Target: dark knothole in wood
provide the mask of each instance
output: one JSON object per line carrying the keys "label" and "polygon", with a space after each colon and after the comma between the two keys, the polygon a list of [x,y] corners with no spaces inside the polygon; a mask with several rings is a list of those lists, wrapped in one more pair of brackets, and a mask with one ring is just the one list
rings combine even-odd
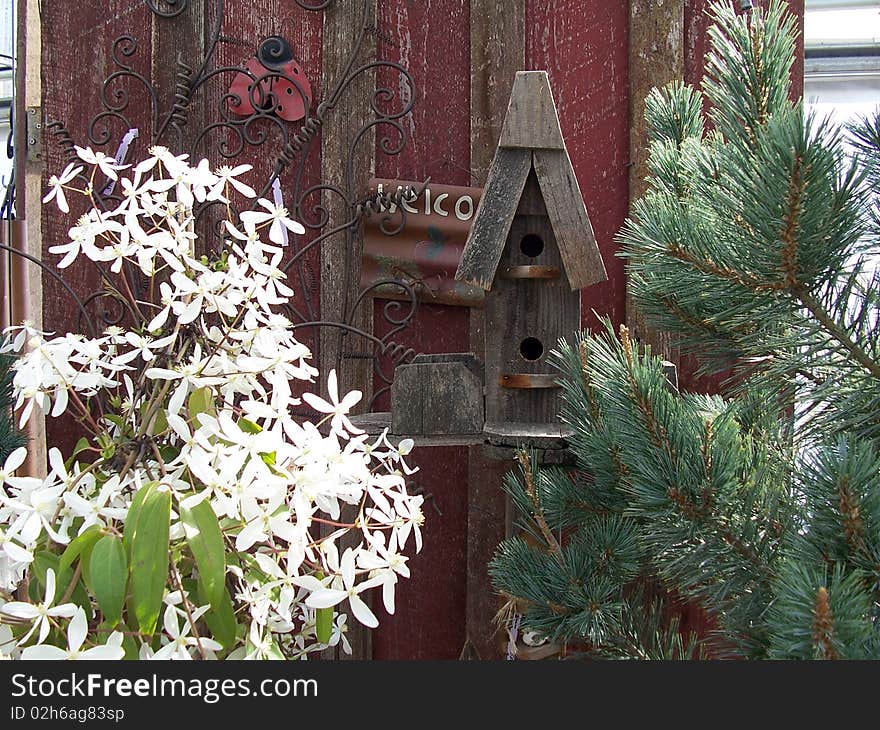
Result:
{"label": "dark knothole in wood", "polygon": [[543,253],[545,246],[543,238],[539,235],[533,233],[529,233],[522,238],[520,242],[520,249],[523,255],[531,258],[535,258],[539,256]]}
{"label": "dark knothole in wood", "polygon": [[520,353],[525,360],[530,361],[537,361],[543,356],[544,350],[544,346],[540,340],[534,337],[528,337],[523,340],[520,345]]}

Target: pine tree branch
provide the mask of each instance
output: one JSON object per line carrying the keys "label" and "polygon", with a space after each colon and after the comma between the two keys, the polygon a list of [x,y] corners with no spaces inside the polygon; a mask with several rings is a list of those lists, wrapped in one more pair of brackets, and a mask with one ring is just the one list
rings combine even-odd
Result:
{"label": "pine tree branch", "polygon": [[523,471],[526,487],[526,491],[534,507],[533,514],[535,521],[539,528],[545,541],[558,561],[562,565],[564,561],[561,547],[549,527],[544,516],[543,510],[538,499],[534,479],[530,456],[524,451],[519,451],[516,457]]}
{"label": "pine tree branch", "polygon": [[678,243],[674,242],[667,245],[666,252],[675,259],[688,264],[700,273],[709,275],[733,282],[750,291],[757,293],[778,292],[784,290],[785,286],[779,283],[765,282],[745,275],[729,267],[720,265],[709,259],[696,257],[686,250]]}
{"label": "pine tree branch", "polygon": [[809,293],[798,287],[794,292],[800,301],[834,339],[838,341],[852,356],[862,366],[875,378],[880,379],[880,365],[850,338],[847,332],[829,315],[818,301]]}
{"label": "pine tree branch", "polygon": [[788,209],[785,216],[785,223],[782,234],[783,243],[782,260],[786,286],[819,322],[831,336],[839,342],[853,357],[858,363],[864,367],[876,378],[880,378],[880,365],[852,340],[848,333],[833,319],[821,304],[804,288],[799,279],[799,270],[797,262],[799,222],[803,210],[804,180],[801,156],[796,155],[789,191]]}
{"label": "pine tree branch", "polygon": [[799,288],[799,270],[797,258],[798,250],[798,235],[800,228],[799,222],[803,207],[804,184],[802,174],[802,160],[800,155],[795,155],[794,166],[789,187],[788,205],[782,235],[783,244],[782,249],[782,267],[785,277],[786,288],[796,292]]}
{"label": "pine tree branch", "polygon": [[843,474],[838,483],[838,497],[840,514],[845,536],[850,549],[856,554],[866,554],[865,533],[865,525],[860,513],[859,504],[850,487],[849,475]]}
{"label": "pine tree branch", "polygon": [[581,368],[582,383],[594,422],[598,424],[600,416],[600,411],[597,403],[590,373],[590,368],[588,362],[588,356],[586,340],[582,340],[579,345],[579,353]]}
{"label": "pine tree branch", "polygon": [[[716,533],[719,538],[755,567],[765,578],[773,578],[773,572],[761,558],[757,552],[753,551],[716,518],[712,510],[713,506],[712,492],[707,492],[707,500],[705,504],[695,505],[684,492],[673,486],[667,490],[667,495],[670,500],[688,520],[702,524]],[[664,451],[673,464],[678,458],[678,454],[668,439],[668,435],[662,425],[656,422],[651,405],[637,386],[633,370],[634,356],[628,328],[621,326],[620,331],[621,340],[628,366],[627,373],[632,396],[642,414],[653,445],[659,450]]]}
{"label": "pine tree branch", "polygon": [[813,629],[813,640],[816,647],[821,653],[821,658],[828,660],[841,659],[833,644],[834,622],[828,590],[823,586],[818,589],[815,599]]}

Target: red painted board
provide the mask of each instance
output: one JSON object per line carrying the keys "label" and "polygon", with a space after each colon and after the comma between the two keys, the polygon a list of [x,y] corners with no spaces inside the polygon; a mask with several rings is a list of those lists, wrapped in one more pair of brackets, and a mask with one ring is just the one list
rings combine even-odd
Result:
{"label": "red painted board", "polygon": [[447,447],[417,450],[407,462],[422,469],[410,481],[432,496],[424,503],[425,524],[423,528],[424,548],[417,556],[409,547],[411,578],[397,584],[395,614],[389,617],[382,606],[381,597],[377,594],[373,604],[380,622],[373,635],[374,659],[457,659],[465,640],[466,599],[465,590],[465,567],[467,563],[467,453],[465,449]]}
{"label": "red painted board", "polygon": [[[466,0],[384,0],[378,4],[379,57],[408,67],[417,88],[417,102],[412,112],[400,121],[409,141],[400,155],[387,156],[377,147],[376,177],[420,181],[430,177],[435,184],[470,186],[470,3]],[[463,645],[465,633],[467,541],[467,450],[462,448],[418,449],[413,456],[422,471],[415,477],[419,487],[432,494],[443,515],[436,513],[430,500],[425,504],[425,551],[410,562],[412,578],[400,584],[395,617],[380,616],[380,626],[373,634],[373,652],[376,659],[456,659]],[[468,347],[468,312],[467,308],[422,304],[410,328],[394,335],[394,340],[425,353],[464,352]],[[375,333],[381,337],[392,328],[382,315],[390,302],[375,300]],[[404,93],[408,90],[395,72],[380,72],[380,84]],[[388,394],[379,398],[375,410],[388,410]],[[385,384],[376,379],[376,390]],[[389,139],[396,139],[389,128]],[[380,143],[383,128],[378,129]]]}
{"label": "red painted board", "polygon": [[[137,52],[124,60],[148,79],[151,73],[150,13],[145,4],[126,0],[87,0],[79,3],[55,2],[42,5],[42,59],[43,111],[48,121],[64,122],[76,143],[83,146],[90,145],[87,132],[91,118],[100,111],[99,95],[102,82],[117,69],[112,60],[111,52],[114,39],[128,32],[137,41]],[[43,274],[43,328],[50,332],[86,331],[78,321],[76,306],[58,282]],[[48,252],[48,248],[68,241],[67,231],[86,210],[85,200],[68,194],[71,210],[69,215],[62,214],[54,204],[45,206],[42,213],[43,259],[49,266],[59,261],[60,256]],[[147,140],[152,133],[148,100],[135,81],[112,87],[129,90],[129,106],[125,113]],[[100,289],[98,277],[91,262],[82,260],[60,273],[83,300]],[[47,446],[69,451],[80,437],[77,424],[71,416],[47,420]],[[66,164],[63,151],[51,134],[44,137],[44,185],[50,175],[59,173]],[[120,139],[127,130],[122,122],[110,119],[105,127],[112,137],[108,145],[94,147],[111,155],[115,154]],[[99,317],[104,312],[111,318],[117,312],[105,303],[97,302],[89,308]],[[136,143],[131,154],[137,154],[145,148]],[[102,125],[94,130],[100,134]]]}
{"label": "red painted board", "polygon": [[582,292],[582,322],[593,329],[598,323],[591,310],[611,318],[617,325],[625,320],[625,285],[622,261],[614,256],[617,249],[613,239],[624,221],[628,206],[629,117],[628,44],[628,2],[583,2],[579,0],[528,0],[526,19],[526,60],[529,70],[548,70],[564,136],[605,264],[609,280]]}

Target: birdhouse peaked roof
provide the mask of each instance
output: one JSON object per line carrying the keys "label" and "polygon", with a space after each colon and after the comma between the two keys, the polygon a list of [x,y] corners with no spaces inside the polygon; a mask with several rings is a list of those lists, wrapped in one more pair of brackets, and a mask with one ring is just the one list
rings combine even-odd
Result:
{"label": "birdhouse peaked roof", "polygon": [[500,259],[529,175],[534,169],[571,289],[581,289],[606,280],[607,276],[592,227],[564,141],[547,73],[543,71],[527,71],[517,73],[499,143],[477,213],[472,225],[455,278],[490,291]]}

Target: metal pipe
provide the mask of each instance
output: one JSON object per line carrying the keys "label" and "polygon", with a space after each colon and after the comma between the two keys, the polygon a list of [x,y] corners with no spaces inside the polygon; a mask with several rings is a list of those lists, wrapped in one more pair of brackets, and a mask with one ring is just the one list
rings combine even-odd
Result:
{"label": "metal pipe", "polygon": [[[9,269],[9,263],[10,253],[3,249],[0,253],[0,331],[11,325],[11,320],[10,283],[11,273]],[[0,245],[9,245],[11,222],[4,220],[0,220]]]}
{"label": "metal pipe", "polygon": [[835,9],[840,10],[867,8],[876,8],[880,11],[880,3],[876,0],[806,0],[805,7],[806,11]]}

